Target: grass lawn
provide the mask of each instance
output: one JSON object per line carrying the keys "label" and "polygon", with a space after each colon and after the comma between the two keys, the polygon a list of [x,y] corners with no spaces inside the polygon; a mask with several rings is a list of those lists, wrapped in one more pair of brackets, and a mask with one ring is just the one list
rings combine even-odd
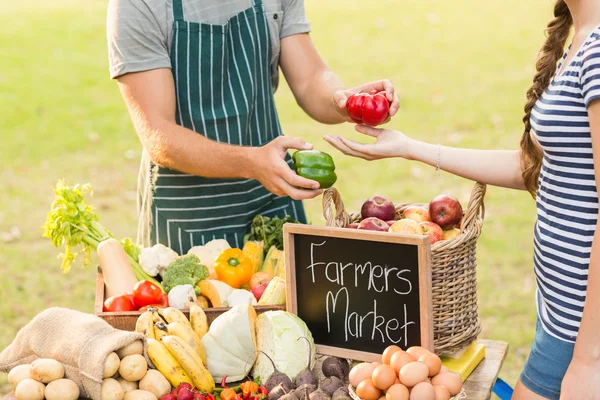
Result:
{"label": "grass lawn", "polygon": [[[24,0],[0,3],[2,46],[0,50],[0,127],[2,167],[0,171],[0,232],[19,231],[21,235],[12,241],[0,240],[0,350],[11,342],[19,328],[47,306],[63,306],[93,312],[95,270],[76,267],[67,275],[62,275],[57,258],[58,250],[39,234],[53,196],[52,187],[58,178],[91,183],[96,195],[89,202],[97,206],[101,221],[119,237],[136,235],[135,187],[140,147],[115,83],[108,78],[105,36],[105,0]],[[542,31],[550,15],[551,1],[509,0],[498,2],[475,0],[438,1],[432,0],[406,1],[306,0],[307,11],[313,27],[313,39],[330,66],[349,86],[386,77],[394,81],[402,97],[402,109],[388,127],[402,130],[413,137],[437,143],[482,148],[516,148],[520,137],[523,96],[531,80],[536,52],[543,39]],[[535,206],[528,194],[490,187],[486,199],[486,219],[478,250],[479,305],[484,329],[482,337],[510,342],[511,349],[501,375],[513,385],[527,356],[533,335],[535,313],[534,302],[535,283],[532,266],[532,232]],[[437,176],[432,168],[399,160],[373,163],[352,159],[332,151],[339,170],[339,189],[349,210],[357,210],[365,198],[377,193],[399,201],[426,202],[439,192],[451,192],[467,202],[473,183],[444,174]],[[330,127],[313,122],[296,106],[290,90],[283,83],[276,96],[285,133],[304,137],[323,150],[330,150],[321,137],[329,132],[357,137],[350,125]],[[306,202],[310,216],[314,224],[323,224],[320,200]],[[8,391],[5,374],[0,377],[0,395]]]}

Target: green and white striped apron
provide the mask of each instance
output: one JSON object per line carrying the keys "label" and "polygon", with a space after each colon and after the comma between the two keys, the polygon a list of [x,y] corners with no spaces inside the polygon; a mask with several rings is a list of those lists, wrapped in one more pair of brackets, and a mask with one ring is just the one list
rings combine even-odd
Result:
{"label": "green and white striped apron", "polygon": [[[254,6],[233,16],[225,25],[212,25],[185,21],[182,0],[173,0],[173,38],[171,58],[177,101],[176,119],[178,124],[218,142],[246,146],[262,146],[282,134],[273,94],[271,65],[271,43],[266,15],[261,0],[255,0]],[[161,243],[184,255],[192,247],[219,238],[226,239],[233,248],[243,246],[243,237],[255,215],[280,216],[289,215],[302,222],[307,222],[302,202],[286,197],[279,197],[269,192],[257,180],[237,179],[210,179],[186,174],[154,165],[148,177],[153,198],[144,205],[151,214],[148,223],[142,222],[141,227],[151,243]],[[291,165],[289,154],[286,161]]]}

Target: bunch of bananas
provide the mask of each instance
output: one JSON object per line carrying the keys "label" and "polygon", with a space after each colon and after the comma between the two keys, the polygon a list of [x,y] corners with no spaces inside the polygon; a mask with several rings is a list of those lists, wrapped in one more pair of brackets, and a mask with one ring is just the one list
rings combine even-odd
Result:
{"label": "bunch of bananas", "polygon": [[147,338],[147,345],[148,355],[155,366],[169,381],[173,387],[177,387],[182,383],[186,382],[207,393],[213,393],[215,386],[214,379],[206,367],[206,355],[201,339],[208,331],[207,317],[201,307],[194,302],[190,300],[190,320],[177,308],[170,307],[162,309],[158,308],[150,308],[140,315],[136,323],[136,331],[144,334]]}

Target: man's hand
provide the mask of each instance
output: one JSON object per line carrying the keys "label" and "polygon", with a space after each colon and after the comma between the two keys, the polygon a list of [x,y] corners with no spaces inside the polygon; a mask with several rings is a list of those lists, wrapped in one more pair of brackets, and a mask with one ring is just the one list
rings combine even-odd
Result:
{"label": "man's hand", "polygon": [[266,189],[275,194],[281,196],[288,196],[296,200],[304,200],[316,197],[323,192],[319,189],[320,185],[318,182],[304,178],[296,174],[285,161],[285,157],[288,149],[309,150],[314,147],[300,138],[280,136],[262,147],[256,149],[254,156],[255,158],[255,167],[252,173],[254,178],[261,182]]}
{"label": "man's hand", "polygon": [[374,90],[386,93],[386,97],[390,103],[389,117],[384,121],[384,123],[389,121],[391,116],[395,115],[399,107],[399,98],[391,81],[386,79],[369,83],[350,89],[339,90],[334,93],[333,100],[337,106],[347,119],[349,121],[351,121],[347,113],[346,106],[348,98],[353,94],[360,93],[369,93]]}

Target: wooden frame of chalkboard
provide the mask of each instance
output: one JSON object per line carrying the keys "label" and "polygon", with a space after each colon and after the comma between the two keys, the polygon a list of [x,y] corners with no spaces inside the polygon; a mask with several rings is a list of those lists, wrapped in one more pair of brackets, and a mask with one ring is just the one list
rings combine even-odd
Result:
{"label": "wooden frame of chalkboard", "polygon": [[[380,361],[382,352],[387,346],[395,344],[404,349],[417,344],[433,352],[433,336],[430,246],[429,236],[423,235],[409,235],[394,233],[294,224],[287,223],[283,227],[286,264],[286,309],[304,320],[313,335],[318,353],[363,361]],[[337,305],[339,300],[345,301],[345,313]]]}

